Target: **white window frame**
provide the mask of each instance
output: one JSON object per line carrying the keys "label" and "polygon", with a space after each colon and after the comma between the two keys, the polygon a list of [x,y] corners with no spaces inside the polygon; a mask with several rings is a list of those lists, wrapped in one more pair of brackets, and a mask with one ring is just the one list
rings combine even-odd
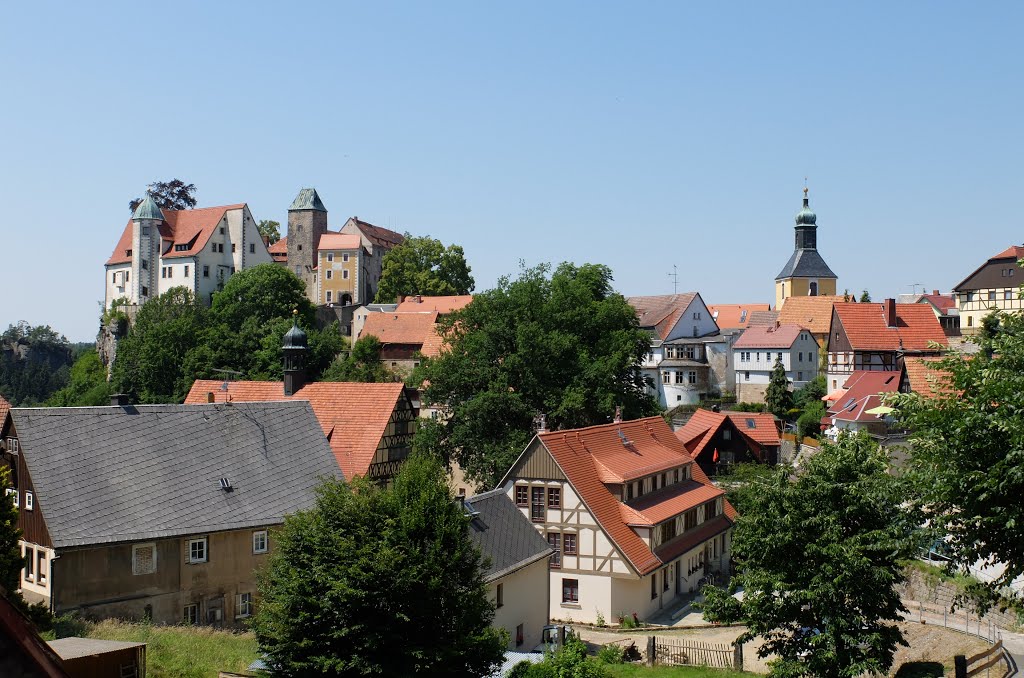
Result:
{"label": "white window frame", "polygon": [[[209,561],[208,544],[208,537],[201,537],[199,538],[189,539],[188,541],[186,557],[186,563],[193,564],[205,563]],[[193,544],[202,543],[202,548],[203,554],[201,559],[192,559]]]}
{"label": "white window frame", "polygon": [[200,611],[198,603],[191,603],[185,605],[183,609],[183,623],[194,626],[199,625],[200,615],[199,617]]}
{"label": "white window frame", "polygon": [[329,280],[333,279],[333,270],[327,268],[326,272],[325,279]]}
{"label": "white window frame", "polygon": [[[269,552],[269,536],[267,530],[257,530],[252,533],[252,554],[264,554]],[[258,547],[258,541],[262,539],[262,547]]]}
{"label": "white window frame", "polygon": [[236,613],[235,618],[237,619],[251,617],[253,601],[251,591],[237,594],[236,599]]}
{"label": "white window frame", "polygon": [[326,254],[326,259],[329,263],[334,261],[334,256],[333,252],[330,252]]}
{"label": "white window frame", "polygon": [[[136,544],[132,545],[132,575],[145,575],[155,573],[157,570],[157,550],[155,542],[148,542],[150,543]],[[140,572],[137,566],[137,560],[136,556],[137,552],[144,548],[152,548],[152,571]]]}
{"label": "white window frame", "polygon": [[12,502],[15,508],[18,508],[20,505],[20,494],[18,490],[13,488],[5,488],[5,495],[11,497],[12,497]]}
{"label": "white window frame", "polygon": [[327,290],[326,293],[326,302],[328,303],[332,303],[332,290]]}
{"label": "white window frame", "polygon": [[25,510],[31,511],[34,510],[34,496],[32,492],[26,490],[25,495],[24,506]]}
{"label": "white window frame", "polygon": [[342,271],[342,278],[347,280],[349,277],[349,271],[346,269]]}
{"label": "white window frame", "polygon": [[343,253],[342,256],[342,260],[345,264],[346,263],[349,261],[349,254],[347,253]]}

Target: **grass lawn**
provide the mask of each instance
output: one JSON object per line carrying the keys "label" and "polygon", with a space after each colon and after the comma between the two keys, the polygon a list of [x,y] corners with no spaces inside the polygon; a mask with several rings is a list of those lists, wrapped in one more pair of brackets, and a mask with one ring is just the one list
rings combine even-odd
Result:
{"label": "grass lawn", "polygon": [[252,633],[235,633],[202,627],[162,626],[107,620],[102,622],[87,625],[85,635],[90,638],[147,643],[147,676],[151,678],[178,677],[197,678],[216,677],[219,671],[244,671],[249,664],[257,658],[256,640]]}
{"label": "grass lawn", "polygon": [[758,675],[753,673],[697,666],[682,666],[676,667],[662,666],[648,667],[644,665],[632,664],[604,665],[612,678],[746,678]]}

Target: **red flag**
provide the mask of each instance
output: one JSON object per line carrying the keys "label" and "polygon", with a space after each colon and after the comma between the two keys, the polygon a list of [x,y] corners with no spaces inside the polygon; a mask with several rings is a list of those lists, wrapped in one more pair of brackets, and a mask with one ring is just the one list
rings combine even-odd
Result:
{"label": "red flag", "polygon": [[719,461],[719,453],[717,449],[718,448],[715,448],[713,454],[713,462],[716,463]]}

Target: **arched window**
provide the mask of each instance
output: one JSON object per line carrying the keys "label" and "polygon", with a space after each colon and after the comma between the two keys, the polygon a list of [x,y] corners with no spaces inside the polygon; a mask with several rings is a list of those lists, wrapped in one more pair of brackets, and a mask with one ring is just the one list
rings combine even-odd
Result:
{"label": "arched window", "polygon": [[809,287],[809,296],[818,296],[818,282],[810,282]]}

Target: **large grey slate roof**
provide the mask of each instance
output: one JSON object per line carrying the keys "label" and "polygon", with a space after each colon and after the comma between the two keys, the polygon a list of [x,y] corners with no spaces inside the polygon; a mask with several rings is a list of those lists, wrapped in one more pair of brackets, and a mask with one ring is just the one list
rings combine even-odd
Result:
{"label": "large grey slate roof", "polygon": [[837,277],[828,266],[816,249],[796,249],[787,263],[775,280],[780,280],[791,277],[812,278],[829,278],[836,279]]}
{"label": "large grey slate roof", "polygon": [[[36,509],[41,512],[55,548],[160,538],[282,523],[285,515],[314,505],[314,488],[320,477],[341,477],[341,472],[309,403],[303,401],[187,405],[11,409],[11,413],[36,496]],[[233,490],[228,493],[220,487],[220,478],[227,478]]]}
{"label": "large grey slate roof", "polygon": [[546,541],[506,494],[500,488],[466,499],[467,508],[479,514],[470,522],[470,536],[491,563],[484,573],[486,581],[493,581],[540,559],[549,557],[552,551]]}

